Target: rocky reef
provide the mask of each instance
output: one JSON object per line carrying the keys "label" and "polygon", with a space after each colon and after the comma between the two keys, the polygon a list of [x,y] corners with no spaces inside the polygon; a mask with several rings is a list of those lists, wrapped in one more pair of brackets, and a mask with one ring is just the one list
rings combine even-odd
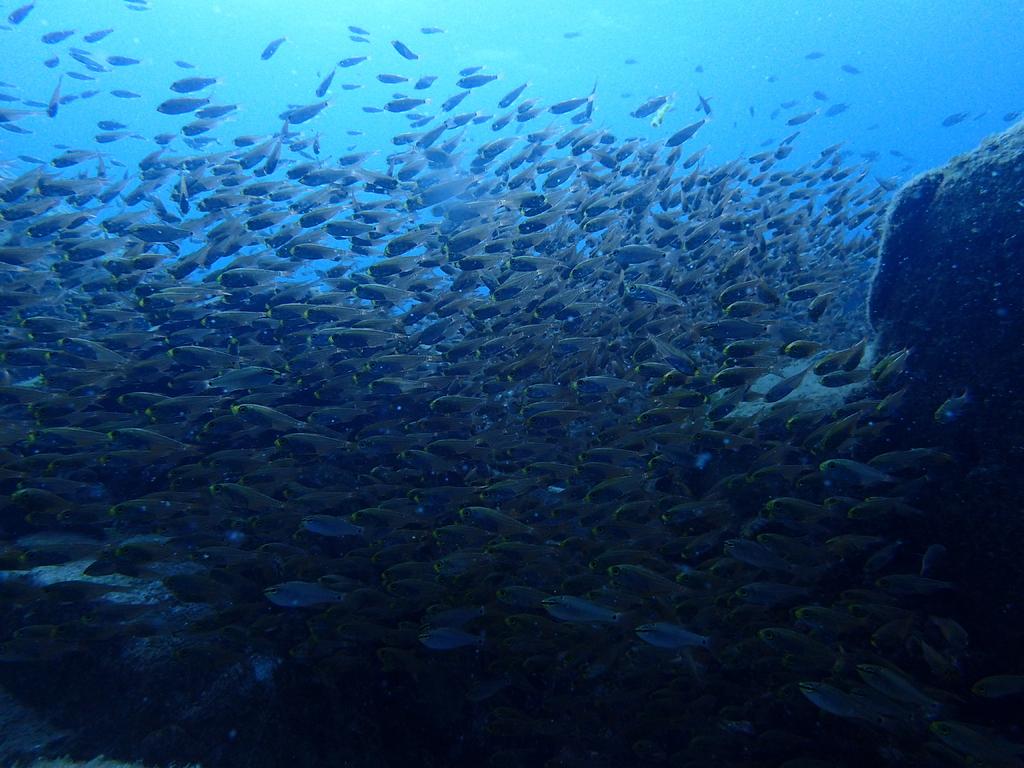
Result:
{"label": "rocky reef", "polygon": [[[986,140],[979,147],[911,180],[892,202],[880,248],[880,260],[871,288],[868,311],[880,354],[908,347],[912,375],[907,397],[908,415],[919,431],[926,421],[970,423],[964,431],[984,439],[974,441],[978,450],[985,452],[992,428],[1008,439],[1014,452],[1024,427],[1024,412],[1018,406],[1024,369],[1024,140],[1024,122]],[[1005,453],[1007,440],[998,439],[998,450]],[[954,405],[938,410],[951,397]]]}
{"label": "rocky reef", "polygon": [[988,648],[991,658],[1009,658],[1024,640],[1024,632],[1014,617],[1024,582],[1018,543],[1024,531],[1021,501],[1024,496],[1024,169],[1024,122],[987,139],[976,149],[910,181],[892,201],[880,246],[880,258],[869,296],[868,312],[878,356],[902,349],[909,350],[901,402],[902,433],[893,438],[903,444],[948,446],[963,480],[943,511],[928,520],[937,538],[957,543],[951,550],[952,572],[956,573],[967,619],[974,626],[1005,627],[1007,632],[995,632]]}

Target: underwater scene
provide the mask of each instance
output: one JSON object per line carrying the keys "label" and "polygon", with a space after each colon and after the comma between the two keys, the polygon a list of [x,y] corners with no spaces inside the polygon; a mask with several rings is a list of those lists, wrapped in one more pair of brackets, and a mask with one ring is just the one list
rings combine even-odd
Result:
{"label": "underwater scene", "polygon": [[5,0],[0,3],[0,708],[0,766],[557,768],[799,768],[1024,766],[1024,72],[1024,2],[646,0],[549,3],[302,0]]}

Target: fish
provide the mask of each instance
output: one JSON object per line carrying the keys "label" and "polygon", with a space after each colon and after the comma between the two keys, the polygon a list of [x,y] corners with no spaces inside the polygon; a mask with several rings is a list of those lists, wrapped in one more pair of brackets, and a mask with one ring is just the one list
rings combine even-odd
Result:
{"label": "fish", "polygon": [[191,76],[177,80],[170,85],[170,89],[176,93],[185,94],[196,92],[204,89],[219,82],[217,78]]}
{"label": "fish", "polygon": [[456,83],[458,87],[465,89],[472,89],[480,87],[498,79],[498,75],[488,74],[474,74],[462,77]]}
{"label": "fish", "polygon": [[650,99],[631,112],[629,115],[635,118],[644,118],[654,114],[669,101],[669,96],[657,96]]}
{"label": "fish", "polygon": [[468,96],[469,92],[468,90],[455,94],[444,101],[441,108],[445,112],[450,112],[456,107]]}
{"label": "fish", "polygon": [[13,25],[20,25],[35,7],[35,3],[33,2],[22,5],[16,8],[9,13],[7,17],[8,22]]}
{"label": "fish", "polygon": [[169,115],[178,115],[193,112],[210,103],[210,98],[181,97],[166,100],[157,106],[157,111]]}
{"label": "fish", "polygon": [[512,105],[529,85],[529,81],[524,83],[511,90],[499,100],[498,104],[500,108],[507,108]]}
{"label": "fish", "polygon": [[114,28],[104,28],[88,33],[83,36],[83,40],[89,44],[98,42],[114,32]]}
{"label": "fish", "polygon": [[341,538],[351,536],[362,536],[365,529],[361,526],[355,525],[341,517],[326,515],[310,515],[303,518],[301,526],[303,530],[322,536],[333,538]]}
{"label": "fish", "polygon": [[60,30],[58,31],[49,32],[42,35],[41,40],[43,43],[52,45],[63,41],[75,34],[75,30]]}
{"label": "fish", "polygon": [[[770,606],[790,604],[805,599],[809,596],[809,590],[805,588],[782,583],[764,582],[751,582],[736,589],[734,594],[742,600],[753,604]],[[798,619],[805,620],[803,616],[799,615],[799,611],[794,611]]]}
{"label": "fish", "polygon": [[830,459],[823,462],[818,466],[821,472],[831,474],[837,478],[843,478],[859,485],[870,487],[894,483],[894,478],[886,473],[866,464],[848,459]]}
{"label": "fish", "polygon": [[345,594],[312,582],[298,581],[281,582],[264,590],[265,597],[276,606],[288,608],[312,608],[319,605],[342,603],[345,599]]}
{"label": "fish", "polygon": [[234,104],[226,104],[224,105],[211,105],[200,109],[195,112],[196,117],[202,119],[216,119],[232,113],[238,109],[238,105]]}
{"label": "fish", "polygon": [[789,118],[785,124],[794,126],[805,123],[817,115],[818,111],[813,111],[811,112],[802,113]]}
{"label": "fish", "polygon": [[1014,761],[1016,756],[1024,753],[1024,745],[985,732],[980,728],[967,723],[947,720],[936,720],[929,725],[930,732],[955,750],[972,758],[1007,763]]}
{"label": "fish", "polygon": [[705,118],[698,121],[681,129],[668,138],[665,142],[666,147],[676,147],[693,137],[697,132],[706,123]]}
{"label": "fish", "polygon": [[278,118],[285,121],[291,125],[298,125],[306,122],[315,117],[330,105],[328,101],[321,101],[307,105],[290,107],[289,109],[279,114]]}
{"label": "fish", "polygon": [[544,598],[541,602],[545,610],[556,619],[568,622],[595,623],[618,623],[622,617],[620,613],[605,607],[577,597],[565,595]]}
{"label": "fish", "polygon": [[973,398],[970,393],[969,389],[964,389],[960,395],[952,396],[939,405],[933,413],[933,417],[936,422],[942,424],[950,424],[960,419],[969,410],[973,403]]}
{"label": "fish", "polygon": [[635,632],[644,642],[659,648],[676,649],[690,647],[699,647],[708,648],[710,644],[710,638],[693,632],[681,626],[667,622],[655,622],[638,626]]}
{"label": "fish", "polygon": [[391,112],[405,112],[422,106],[428,103],[428,99],[423,99],[411,97],[404,97],[391,100],[384,105],[384,109]]}
{"label": "fish", "polygon": [[938,544],[932,544],[926,550],[922,556],[921,568],[918,575],[931,577],[935,571],[947,554],[947,549],[944,545]]}
{"label": "fish", "polygon": [[99,73],[109,72],[108,68],[97,62],[86,52],[76,48],[71,48],[68,54],[92,72]]}
{"label": "fish", "polygon": [[921,707],[926,712],[936,716],[941,708],[940,702],[922,692],[904,675],[900,672],[883,666],[870,664],[858,664],[857,673],[865,683],[889,698]]}
{"label": "fish", "polygon": [[392,47],[404,58],[408,60],[416,60],[420,57],[401,41],[396,39],[391,41]]}
{"label": "fish", "polygon": [[50,118],[55,118],[58,112],[59,106],[61,102],[61,87],[63,75],[58,78],[58,82],[54,89],[49,101],[46,112]]}
{"label": "fish", "polygon": [[315,93],[318,98],[323,98],[328,91],[333,80],[336,70],[332,69],[326,77],[321,82],[318,86]]}
{"label": "fish", "polygon": [[591,101],[591,97],[579,97],[571,99],[565,100],[552,105],[547,110],[553,114],[562,115],[575,110],[587,104]]}
{"label": "fish", "polygon": [[852,696],[848,693],[827,683],[806,681],[798,684],[799,691],[812,703],[824,711],[839,717],[857,719],[872,719],[871,713],[860,700]]}
{"label": "fish", "polygon": [[757,542],[745,539],[731,539],[726,541],[723,550],[725,555],[739,561],[760,569],[787,572],[794,571],[793,566],[786,560],[767,547]]}
{"label": "fish", "polygon": [[281,37],[273,40],[266,45],[261,53],[260,58],[265,61],[273,57],[282,44],[287,41],[287,37]]}
{"label": "fish", "polygon": [[972,694],[991,699],[1024,695],[1024,675],[993,675],[978,680],[971,688]]}
{"label": "fish", "polygon": [[877,585],[885,590],[895,594],[916,595],[929,594],[953,589],[954,585],[950,582],[923,577],[916,574],[891,574],[876,580]]}
{"label": "fish", "polygon": [[659,127],[663,124],[664,120],[670,110],[674,109],[674,105],[670,99],[660,106],[654,114],[650,122],[651,126],[655,128]]}
{"label": "fish", "polygon": [[457,628],[443,627],[425,629],[418,636],[420,643],[432,650],[453,650],[466,647],[478,647],[484,644],[485,638],[481,635],[476,635]]}

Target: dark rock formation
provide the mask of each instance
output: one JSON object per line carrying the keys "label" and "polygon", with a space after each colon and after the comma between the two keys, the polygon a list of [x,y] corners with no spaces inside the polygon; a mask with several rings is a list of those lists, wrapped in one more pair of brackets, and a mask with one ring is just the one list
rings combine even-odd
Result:
{"label": "dark rock formation", "polygon": [[911,349],[911,407],[919,427],[945,399],[968,391],[968,407],[962,413],[974,426],[997,425],[1003,433],[1024,428],[1024,414],[1017,404],[1024,391],[1024,146],[1024,122],[988,139],[977,149],[910,181],[893,200],[881,247],[880,261],[869,299],[869,319],[876,332],[876,345],[880,354],[904,347]]}
{"label": "dark rock formation", "polygon": [[[931,516],[927,524],[935,540],[949,543],[949,574],[955,574],[962,619],[971,626],[1000,628],[985,635],[989,659],[1012,659],[1024,642],[1024,627],[1019,620],[1020,595],[1024,593],[1024,563],[1019,552],[1024,531],[1024,305],[1024,122],[1008,130],[985,141],[979,148],[909,182],[892,202],[868,305],[878,356],[906,347],[911,350],[904,377],[894,385],[905,388],[892,444],[898,449],[937,446],[952,457],[947,473],[957,481],[943,490],[942,513]],[[947,399],[967,393],[955,408],[938,410]]]}

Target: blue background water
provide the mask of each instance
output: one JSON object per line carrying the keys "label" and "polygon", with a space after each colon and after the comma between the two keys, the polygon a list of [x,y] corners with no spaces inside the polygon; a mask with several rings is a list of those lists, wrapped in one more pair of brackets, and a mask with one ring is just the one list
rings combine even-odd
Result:
{"label": "blue background water", "polygon": [[[762,143],[800,131],[797,158],[812,158],[822,147],[845,140],[844,150],[857,154],[878,153],[877,175],[908,175],[974,146],[982,137],[1006,126],[1005,114],[1024,108],[1024,57],[1019,55],[1024,6],[1021,2],[864,1],[845,3],[645,0],[627,4],[607,1],[557,3],[526,0],[517,3],[390,0],[367,2],[248,0],[150,0],[144,13],[115,0],[40,0],[24,22],[1,33],[4,49],[0,79],[16,87],[3,91],[25,99],[47,102],[62,70],[85,71],[66,54],[71,45],[89,50],[98,61],[111,54],[140,58],[143,63],[98,75],[95,83],[64,79],[63,94],[101,89],[97,97],[65,105],[54,121],[41,114],[18,121],[31,135],[0,134],[0,159],[24,154],[49,159],[55,144],[95,148],[96,120],[125,122],[146,140],[126,139],[102,149],[129,162],[154,149],[152,135],[177,131],[188,119],[156,113],[172,81],[194,73],[223,79],[212,91],[215,103],[238,103],[243,108],[215,132],[225,149],[238,134],[266,134],[280,129],[279,113],[288,105],[314,102],[316,86],[340,58],[368,54],[370,60],[350,69],[338,69],[329,97],[331,107],[301,129],[320,133],[325,156],[350,149],[392,151],[390,136],[410,129],[403,115],[363,113],[362,106],[381,106],[396,92],[430,96],[429,112],[455,92],[460,68],[478,65],[503,77],[473,93],[455,110],[497,115],[500,96],[526,80],[532,83],[522,98],[537,97],[547,104],[588,93],[597,79],[596,124],[623,136],[665,137],[697,119],[697,91],[712,99],[714,118],[692,145],[710,144],[710,158],[721,161],[757,152]],[[660,94],[677,97],[661,128],[628,116],[642,101]],[[837,103],[849,103],[849,110],[830,119],[821,114],[796,129],[784,123],[789,116]],[[55,46],[41,43],[41,34],[75,28],[79,34]],[[405,41],[421,58],[406,62],[388,43],[395,38]],[[259,59],[265,44],[281,35],[289,38],[269,62]],[[81,41],[83,33],[110,26],[116,32],[92,46]],[[385,86],[374,78],[382,72],[408,75],[411,83]],[[413,91],[412,82],[425,73],[439,76],[429,91]],[[350,41],[349,23],[371,31],[370,44]],[[123,101],[108,94],[115,87],[137,91],[143,98]],[[970,113],[962,123],[946,128],[940,122],[956,111]],[[543,114],[520,130],[537,130],[550,119]],[[486,124],[474,128],[483,142],[495,136]],[[445,34],[423,35],[421,26],[444,27]],[[42,62],[57,53],[61,66],[48,70]],[[3,19],[21,2],[0,5]],[[177,58],[193,63],[195,71],[174,66]],[[345,82],[363,84],[359,90],[341,90]],[[826,103],[811,96],[816,89],[830,97]],[[843,72],[842,64],[854,65],[861,74]],[[812,61],[804,57],[813,50],[825,55]],[[779,113],[780,102],[800,102]]]}

